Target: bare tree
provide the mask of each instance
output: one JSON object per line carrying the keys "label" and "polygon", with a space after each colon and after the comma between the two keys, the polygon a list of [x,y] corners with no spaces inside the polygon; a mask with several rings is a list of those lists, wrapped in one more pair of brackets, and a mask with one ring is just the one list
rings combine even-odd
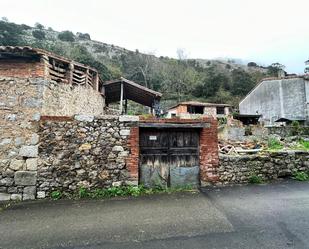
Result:
{"label": "bare tree", "polygon": [[184,51],[186,50],[182,48],[178,48],[176,52],[177,54],[177,58],[182,61],[184,61],[188,59],[188,55],[186,51]]}

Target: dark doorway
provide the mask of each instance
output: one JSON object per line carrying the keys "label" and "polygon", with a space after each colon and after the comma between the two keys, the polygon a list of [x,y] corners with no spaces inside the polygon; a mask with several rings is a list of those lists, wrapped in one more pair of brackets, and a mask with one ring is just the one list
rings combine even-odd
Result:
{"label": "dark doorway", "polygon": [[204,114],[204,106],[194,106],[190,105],[189,107],[188,105],[188,112],[191,114]]}

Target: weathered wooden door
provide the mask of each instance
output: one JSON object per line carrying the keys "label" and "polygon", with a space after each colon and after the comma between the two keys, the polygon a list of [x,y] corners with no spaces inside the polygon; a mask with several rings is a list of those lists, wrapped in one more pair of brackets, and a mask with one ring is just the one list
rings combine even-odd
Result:
{"label": "weathered wooden door", "polygon": [[140,183],[148,187],[160,186],[165,187],[169,186],[174,187],[195,186],[199,185],[199,129],[165,129],[145,128],[140,130],[140,179]]}

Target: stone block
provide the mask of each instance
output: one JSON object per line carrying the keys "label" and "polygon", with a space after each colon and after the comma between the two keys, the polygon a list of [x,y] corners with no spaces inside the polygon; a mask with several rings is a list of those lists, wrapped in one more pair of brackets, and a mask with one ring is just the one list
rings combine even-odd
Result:
{"label": "stone block", "polygon": [[32,120],[33,121],[39,121],[41,117],[40,113],[35,113],[34,115],[33,113]]}
{"label": "stone block", "polygon": [[9,177],[5,177],[7,178],[4,178],[0,180],[0,186],[12,186],[14,182],[14,179]]}
{"label": "stone block", "polygon": [[16,146],[20,146],[20,145],[24,144],[25,141],[23,137],[16,137],[15,140],[15,144]]}
{"label": "stone block", "polygon": [[15,159],[11,160],[11,162],[9,168],[16,171],[21,170],[23,169],[24,161],[25,160],[20,160]]}
{"label": "stone block", "polygon": [[38,191],[37,193],[37,197],[38,199],[42,199],[46,197],[46,195],[45,191]]}
{"label": "stone block", "polygon": [[23,200],[31,200],[35,199],[36,193],[36,187],[34,186],[28,186],[30,187],[25,187],[23,191]]}
{"label": "stone block", "polygon": [[26,169],[32,171],[33,171],[37,170],[38,160],[37,158],[30,158],[26,160]]}
{"label": "stone block", "polygon": [[0,189],[0,193],[6,193],[7,191],[7,187],[3,186],[1,186]]}
{"label": "stone block", "polygon": [[36,145],[34,146],[22,146],[19,152],[19,155],[23,157],[33,158],[34,157],[38,157],[38,146]]}
{"label": "stone block", "polygon": [[19,201],[22,200],[22,195],[20,194],[11,194],[11,195],[10,199],[15,201]]}
{"label": "stone block", "polygon": [[0,201],[9,201],[11,199],[11,195],[6,193],[0,193]]}
{"label": "stone block", "polygon": [[80,114],[76,115],[74,117],[75,120],[83,122],[92,122],[94,120],[94,116],[93,115],[89,115]]}
{"label": "stone block", "polygon": [[123,184],[122,183],[121,181],[115,181],[117,182],[113,182],[112,185],[114,187],[119,187]]}
{"label": "stone block", "polygon": [[0,141],[0,146],[4,146],[10,144],[12,140],[13,139],[7,138],[3,139]]}
{"label": "stone block", "polygon": [[11,121],[13,122],[17,120],[17,115],[15,114],[10,114],[6,115],[6,120]]}
{"label": "stone block", "polygon": [[130,134],[130,130],[128,129],[123,129],[125,130],[120,130],[120,135],[123,136],[129,136]]}
{"label": "stone block", "polygon": [[37,98],[28,98],[24,100],[24,105],[25,107],[34,108],[38,108],[42,106],[42,100]]}
{"label": "stone block", "polygon": [[23,194],[23,200],[34,200],[35,199],[35,195],[29,194]]}
{"label": "stone block", "polygon": [[139,120],[139,116],[124,115],[120,115],[122,116],[119,116],[119,121],[122,122],[138,122]]}
{"label": "stone block", "polygon": [[82,144],[79,148],[80,151],[86,150],[90,150],[92,146],[90,145],[92,144],[86,143]]}
{"label": "stone block", "polygon": [[116,152],[120,152],[124,151],[123,147],[121,146],[114,146],[112,149],[112,151]]}
{"label": "stone block", "polygon": [[16,173],[15,171],[14,180],[16,185],[27,186],[35,185],[36,183],[37,177],[37,173],[32,171],[17,171]]}
{"label": "stone block", "polygon": [[16,187],[8,187],[7,192],[11,194],[16,193],[18,192],[18,188]]}
{"label": "stone block", "polygon": [[35,195],[36,193],[36,186],[27,186],[29,187],[24,187],[23,194]]}
{"label": "stone block", "polygon": [[138,181],[136,180],[127,180],[126,182],[125,180],[125,185],[130,186],[138,186]]}
{"label": "stone block", "polygon": [[130,154],[129,153],[128,151],[123,151],[119,153],[118,156],[121,157],[126,157]]}
{"label": "stone block", "polygon": [[34,145],[38,144],[39,140],[39,135],[35,133],[33,134],[32,135],[30,140],[30,144],[32,145]]}

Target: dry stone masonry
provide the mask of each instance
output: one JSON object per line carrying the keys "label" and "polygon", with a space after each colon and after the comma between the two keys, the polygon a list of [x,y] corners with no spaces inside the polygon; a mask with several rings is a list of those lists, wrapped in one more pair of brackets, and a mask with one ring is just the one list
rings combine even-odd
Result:
{"label": "dry stone masonry", "polygon": [[300,171],[309,171],[309,152],[301,151],[293,151],[279,152],[275,152],[267,153],[263,155],[246,155],[240,156],[220,155],[219,165],[218,172],[219,178],[219,183],[224,184],[232,184],[245,183],[249,182],[250,177],[254,175],[260,177],[265,180],[269,180],[276,179],[282,177],[288,177],[293,175],[293,173]]}
{"label": "dry stone masonry", "polygon": [[128,143],[131,127],[136,126],[136,121],[131,122],[128,118],[123,122],[123,117],[113,116],[107,116],[95,118],[93,116],[79,115],[73,120],[56,122],[52,120],[46,121],[42,121],[39,132],[41,140],[39,151],[40,155],[38,170],[37,191],[43,196],[48,196],[54,190],[59,190],[70,193],[74,192],[81,187],[92,188],[102,188],[106,187],[132,184],[130,177],[130,173],[126,166],[126,160],[129,158],[130,150]]}

